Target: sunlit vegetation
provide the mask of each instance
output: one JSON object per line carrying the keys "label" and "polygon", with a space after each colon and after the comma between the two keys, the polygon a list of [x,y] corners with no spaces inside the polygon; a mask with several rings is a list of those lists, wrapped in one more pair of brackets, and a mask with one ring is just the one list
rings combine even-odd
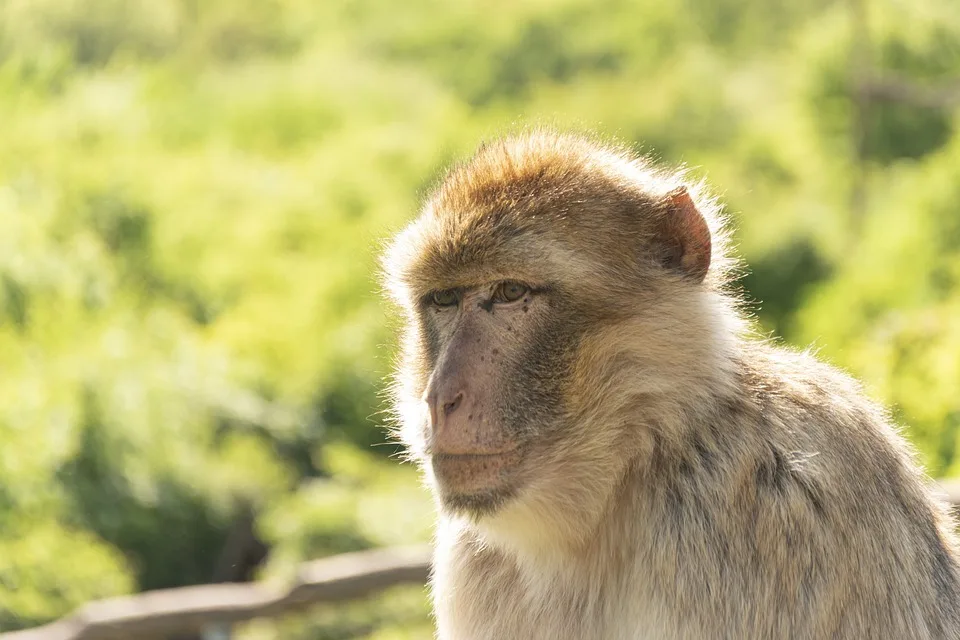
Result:
{"label": "sunlit vegetation", "polygon": [[[717,185],[735,221],[740,252],[750,266],[742,281],[761,330],[820,355],[862,377],[871,395],[890,404],[934,476],[960,472],[960,142],[956,108],[884,103],[873,109],[865,129],[866,205],[861,216],[853,210],[855,107],[850,62],[853,32],[848,3],[823,0],[544,1],[228,0],[7,0],[0,10],[0,630],[47,622],[96,597],[209,581],[231,524],[245,508],[255,510],[257,532],[272,550],[261,576],[280,579],[302,560],[353,549],[429,540],[432,508],[411,467],[399,463],[385,435],[382,391],[393,353],[393,330],[377,293],[376,258],[379,242],[409,219],[444,167],[487,136],[535,123],[587,129],[628,141],[672,164],[685,164]],[[875,0],[869,7],[870,56],[875,66],[933,85],[960,77],[960,2]],[[430,626],[423,591],[400,589],[379,600],[246,627],[244,638],[424,638]]]}

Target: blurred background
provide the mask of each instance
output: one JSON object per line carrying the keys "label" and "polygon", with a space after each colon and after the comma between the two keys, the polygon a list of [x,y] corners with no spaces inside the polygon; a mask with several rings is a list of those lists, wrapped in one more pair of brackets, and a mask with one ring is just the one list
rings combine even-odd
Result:
{"label": "blurred background", "polygon": [[[430,540],[431,500],[385,438],[382,389],[394,350],[394,323],[378,296],[375,269],[379,243],[405,224],[448,163],[467,154],[484,138],[534,122],[585,129],[625,140],[673,165],[685,164],[717,186],[734,218],[740,253],[750,266],[741,282],[763,331],[806,348],[863,378],[871,395],[891,406],[933,477],[955,476],[960,466],[960,3],[955,0],[406,0],[0,0],[0,631],[29,627],[61,617],[88,600],[158,588],[289,575],[299,562],[340,552]],[[428,638],[431,629],[424,589],[408,586],[368,600],[240,626],[233,635],[243,639]]]}

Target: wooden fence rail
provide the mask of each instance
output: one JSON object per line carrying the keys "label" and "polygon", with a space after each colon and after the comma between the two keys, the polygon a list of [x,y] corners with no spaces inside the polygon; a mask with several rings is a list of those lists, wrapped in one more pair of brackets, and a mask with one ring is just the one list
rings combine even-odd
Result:
{"label": "wooden fence rail", "polygon": [[204,632],[214,625],[222,625],[263,617],[274,617],[324,602],[333,602],[360,598],[393,586],[412,583],[425,584],[429,575],[430,551],[427,546],[382,549],[345,554],[305,563],[300,568],[294,581],[283,588],[254,583],[232,584],[216,584],[161,590],[89,603],[68,618],[38,628],[0,634],[1,640],[149,640],[167,638],[175,634]]}

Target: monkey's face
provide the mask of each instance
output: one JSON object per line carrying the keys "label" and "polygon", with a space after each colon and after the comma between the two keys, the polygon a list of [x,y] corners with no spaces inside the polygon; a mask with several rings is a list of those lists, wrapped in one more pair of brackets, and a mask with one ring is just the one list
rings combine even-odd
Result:
{"label": "monkey's face", "polygon": [[423,408],[421,429],[426,460],[445,508],[479,514],[494,510],[523,487],[526,462],[540,450],[548,434],[557,429],[562,420],[562,372],[568,339],[555,306],[559,293],[544,282],[502,280],[432,292],[419,301],[418,312],[431,371],[422,395]]}
{"label": "monkey's face", "polygon": [[578,140],[562,138],[525,138],[483,149],[472,162],[451,173],[419,217],[394,242],[386,258],[387,286],[407,314],[406,341],[396,389],[402,439],[427,472],[444,508],[473,516],[490,515],[508,504],[576,503],[581,489],[617,472],[614,468],[639,438],[622,417],[656,391],[671,386],[673,372],[694,370],[709,352],[695,347],[703,333],[690,302],[696,298],[710,262],[710,232],[688,191],[656,184],[656,177],[628,160]]}

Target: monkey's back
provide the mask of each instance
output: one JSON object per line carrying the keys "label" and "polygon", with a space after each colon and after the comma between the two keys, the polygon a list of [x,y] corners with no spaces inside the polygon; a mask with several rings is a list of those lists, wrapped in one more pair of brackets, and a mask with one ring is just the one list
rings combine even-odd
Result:
{"label": "monkey's back", "polygon": [[704,637],[711,637],[710,625],[724,619],[731,637],[892,638],[960,638],[960,572],[951,522],[942,503],[932,496],[909,448],[882,411],[848,377],[806,355],[798,355],[764,345],[748,343],[739,362],[737,393],[718,396],[712,411],[694,416],[682,445],[656,448],[647,468],[638,470],[636,498],[655,525],[640,524],[641,562],[672,609],[682,617],[702,617]]}

